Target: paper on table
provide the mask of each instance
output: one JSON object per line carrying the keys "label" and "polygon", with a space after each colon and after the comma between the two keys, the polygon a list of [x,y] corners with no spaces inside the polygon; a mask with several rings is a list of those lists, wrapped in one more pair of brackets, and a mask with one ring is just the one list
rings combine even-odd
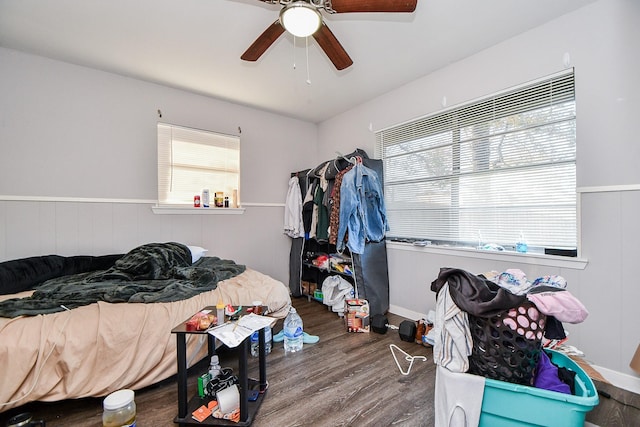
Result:
{"label": "paper on table", "polygon": [[219,326],[217,326],[209,330],[209,333],[221,341],[226,345],[231,348],[237,347],[241,343],[254,332],[267,326],[269,326],[276,321],[276,319],[268,316],[258,315],[251,313],[251,314],[240,317],[237,321],[227,322]]}

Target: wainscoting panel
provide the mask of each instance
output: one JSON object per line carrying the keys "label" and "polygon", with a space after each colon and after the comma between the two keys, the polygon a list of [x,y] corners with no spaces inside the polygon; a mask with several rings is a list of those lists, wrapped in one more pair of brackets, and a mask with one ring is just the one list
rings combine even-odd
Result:
{"label": "wainscoting panel", "polygon": [[282,232],[283,207],[279,205],[249,206],[242,215],[160,215],[152,213],[152,203],[100,200],[7,200],[0,200],[0,261],[50,254],[69,256],[74,255],[98,255],[124,253],[144,243],[173,241],[209,248],[208,255],[231,259],[272,276],[284,282],[288,282],[288,253],[291,241]]}

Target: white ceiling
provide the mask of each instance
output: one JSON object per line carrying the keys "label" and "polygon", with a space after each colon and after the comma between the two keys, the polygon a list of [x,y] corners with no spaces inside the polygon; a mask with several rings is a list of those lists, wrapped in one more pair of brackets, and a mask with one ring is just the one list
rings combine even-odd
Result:
{"label": "white ceiling", "polygon": [[338,72],[311,37],[305,50],[305,39],[295,39],[285,32],[256,63],[241,61],[240,56],[257,37],[277,18],[281,6],[264,3],[258,0],[0,0],[0,46],[27,52],[158,83],[314,122],[322,121],[422,76],[594,1],[589,0],[418,0],[416,11],[410,14],[373,13],[323,14],[325,21],[354,61],[353,66]]}

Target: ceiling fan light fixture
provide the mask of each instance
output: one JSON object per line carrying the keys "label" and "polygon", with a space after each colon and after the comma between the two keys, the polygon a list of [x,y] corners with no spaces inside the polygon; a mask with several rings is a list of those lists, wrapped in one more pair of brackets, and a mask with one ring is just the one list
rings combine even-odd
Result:
{"label": "ceiling fan light fixture", "polygon": [[304,1],[300,0],[289,4],[280,11],[280,23],[287,31],[297,37],[307,37],[315,33],[321,27],[322,19],[320,12],[312,5]]}

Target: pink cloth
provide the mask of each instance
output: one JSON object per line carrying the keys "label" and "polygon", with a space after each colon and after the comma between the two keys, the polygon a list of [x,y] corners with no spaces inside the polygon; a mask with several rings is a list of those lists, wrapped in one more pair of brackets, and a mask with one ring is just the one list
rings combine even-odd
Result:
{"label": "pink cloth", "polygon": [[553,316],[559,321],[574,324],[583,322],[589,314],[584,305],[568,291],[564,290],[560,291],[556,291],[528,294],[527,299],[535,304],[539,311],[547,315]]}

